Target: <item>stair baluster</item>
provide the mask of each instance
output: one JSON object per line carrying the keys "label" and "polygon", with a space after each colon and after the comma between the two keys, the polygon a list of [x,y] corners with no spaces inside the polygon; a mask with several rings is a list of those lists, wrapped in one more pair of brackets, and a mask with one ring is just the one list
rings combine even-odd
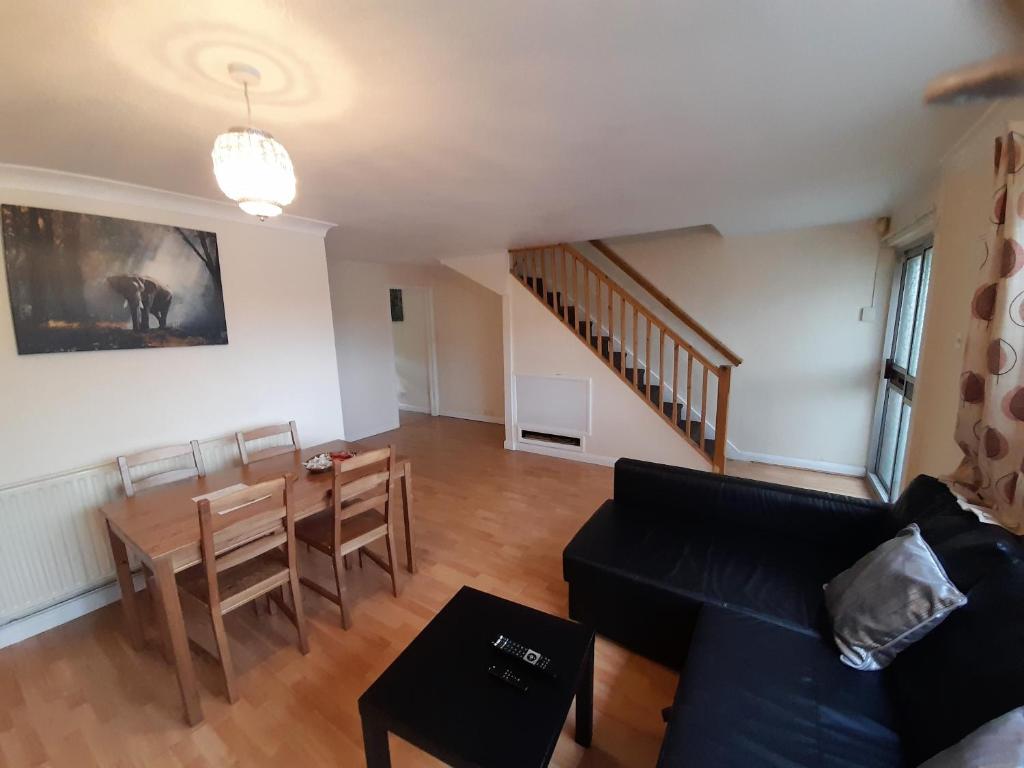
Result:
{"label": "stair baluster", "polygon": [[672,377],[671,376],[673,397],[672,401],[671,416],[673,423],[678,423],[679,419],[679,399],[677,395],[678,391],[677,385],[679,358],[679,345],[673,342],[673,354]]}

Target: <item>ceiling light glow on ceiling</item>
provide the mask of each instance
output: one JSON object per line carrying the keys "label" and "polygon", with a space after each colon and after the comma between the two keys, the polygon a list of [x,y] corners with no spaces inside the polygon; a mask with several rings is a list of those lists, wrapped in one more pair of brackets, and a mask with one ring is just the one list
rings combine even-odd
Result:
{"label": "ceiling light glow on ceiling", "polygon": [[247,127],[233,127],[216,138],[212,152],[215,177],[220,188],[227,197],[237,202],[242,210],[263,220],[280,215],[284,206],[290,204],[295,199],[296,183],[293,165],[286,149],[268,133],[251,126],[251,113],[248,90],[260,82],[260,73],[256,68],[240,63],[231,63],[228,68],[231,77],[243,86],[249,120]]}

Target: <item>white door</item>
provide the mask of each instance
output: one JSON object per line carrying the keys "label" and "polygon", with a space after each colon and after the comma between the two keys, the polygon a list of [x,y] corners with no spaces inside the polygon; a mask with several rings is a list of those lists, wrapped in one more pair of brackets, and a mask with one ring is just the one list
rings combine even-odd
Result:
{"label": "white door", "polygon": [[[423,288],[391,288],[392,326],[398,400],[400,409],[427,413],[431,412],[430,340],[430,327],[428,292]],[[399,298],[395,296],[394,291],[400,291]],[[396,301],[401,308],[396,310]]]}

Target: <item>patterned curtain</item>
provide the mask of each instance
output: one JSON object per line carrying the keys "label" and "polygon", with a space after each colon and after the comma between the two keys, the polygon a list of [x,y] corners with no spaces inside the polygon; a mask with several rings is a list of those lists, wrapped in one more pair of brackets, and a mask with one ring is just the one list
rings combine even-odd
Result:
{"label": "patterned curtain", "polygon": [[1024,530],[1024,384],[1024,206],[1024,124],[1015,125],[995,143],[995,189],[984,258],[979,269],[978,286],[973,297],[960,384],[961,399],[954,436],[965,457],[947,482],[979,515],[1021,534]]}

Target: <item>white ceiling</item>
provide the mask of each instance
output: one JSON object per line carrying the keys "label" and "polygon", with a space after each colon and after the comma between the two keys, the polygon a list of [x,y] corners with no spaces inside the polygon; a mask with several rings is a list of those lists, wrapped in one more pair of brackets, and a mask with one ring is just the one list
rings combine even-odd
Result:
{"label": "white ceiling", "polygon": [[0,161],[76,172],[219,199],[208,154],[215,134],[245,119],[241,93],[226,80],[226,62],[240,58],[263,69],[265,85],[254,93],[254,123],[278,136],[294,157],[300,192],[289,213],[338,223],[328,240],[333,252],[359,259],[420,260],[477,253],[513,245],[623,234],[711,223],[727,233],[789,228],[879,215],[935,169],[938,160],[979,111],[922,107],[922,88],[932,75],[1007,47],[1009,31],[981,9],[995,4],[955,0],[431,0],[342,2],[329,0],[35,0],[5,3],[0,24]]}

